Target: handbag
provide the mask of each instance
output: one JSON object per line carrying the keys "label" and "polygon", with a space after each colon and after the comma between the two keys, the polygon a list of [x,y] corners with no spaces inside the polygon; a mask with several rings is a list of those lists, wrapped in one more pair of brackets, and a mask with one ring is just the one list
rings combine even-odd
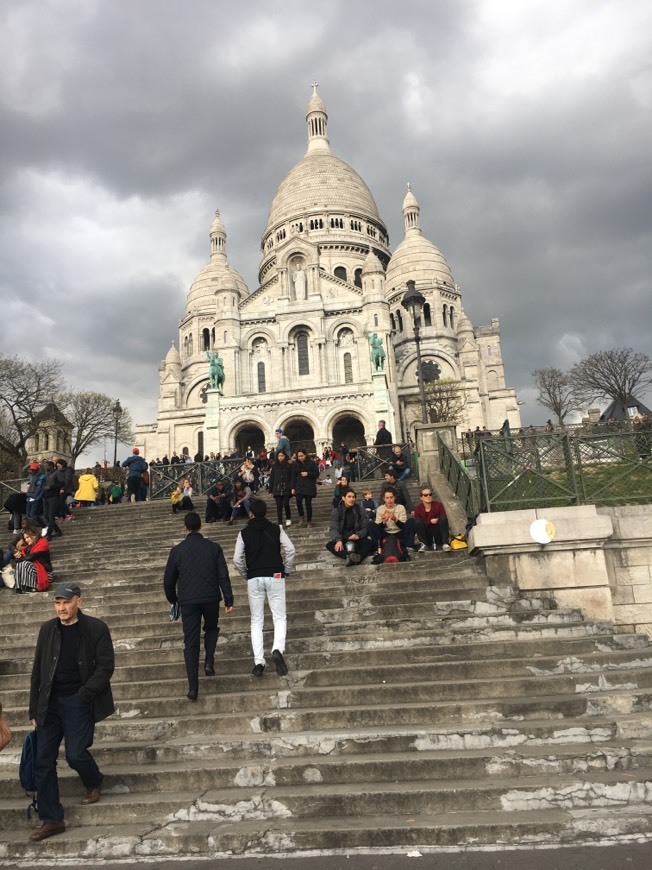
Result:
{"label": "handbag", "polygon": [[2,579],[4,586],[10,589],[14,589],[16,586],[15,573],[13,565],[7,565],[2,568]]}
{"label": "handbag", "polygon": [[12,733],[7,721],[4,716],[5,715],[0,714],[0,751],[4,749],[11,741],[13,737]]}

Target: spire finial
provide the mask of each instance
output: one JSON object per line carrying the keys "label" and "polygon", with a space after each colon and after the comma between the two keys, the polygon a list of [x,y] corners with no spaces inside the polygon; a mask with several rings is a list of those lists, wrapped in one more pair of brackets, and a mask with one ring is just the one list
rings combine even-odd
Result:
{"label": "spire finial", "polygon": [[316,97],[317,92],[318,84],[315,79],[314,81],[313,79],[312,85],[311,85],[313,89],[313,95],[315,95]]}

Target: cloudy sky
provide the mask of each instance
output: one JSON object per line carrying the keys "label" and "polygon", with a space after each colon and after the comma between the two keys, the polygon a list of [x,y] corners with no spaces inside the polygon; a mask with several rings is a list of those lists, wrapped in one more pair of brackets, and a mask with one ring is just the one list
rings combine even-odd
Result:
{"label": "cloudy sky", "polygon": [[339,0],[321,4],[289,0],[2,0],[0,9],[0,292],[3,302],[2,353],[60,358],[69,384],[119,397],[138,423],[155,420],[159,363],[176,337],[188,287],[209,257],[208,230],[217,207],[227,228],[229,261],[255,290],[262,234],[276,186],[305,152],[305,111],[315,78],[328,112],[331,149],[360,173],[374,195],[394,248],[403,237],[402,202],[408,179],[420,203],[423,233],[441,249],[462,289],[465,310],[477,326],[499,317],[508,384],[518,389],[525,423],[544,421],[550,414],[537,405],[530,372],[541,366],[566,367],[591,352],[620,345],[652,350],[652,6],[648,0]]}

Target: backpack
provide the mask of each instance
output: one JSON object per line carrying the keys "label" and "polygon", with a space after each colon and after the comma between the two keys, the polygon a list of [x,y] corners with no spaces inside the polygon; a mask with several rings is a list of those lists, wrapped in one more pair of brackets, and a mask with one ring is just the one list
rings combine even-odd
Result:
{"label": "backpack", "polygon": [[387,534],[380,553],[375,556],[373,560],[376,564],[385,563],[394,563],[408,561],[409,557],[397,535],[393,534]]}
{"label": "backpack", "polygon": [[466,549],[468,546],[465,536],[462,534],[458,534],[451,537],[450,542],[451,549],[454,550]]}
{"label": "backpack", "polygon": [[21,754],[19,769],[19,778],[21,786],[24,790],[26,795],[31,798],[31,802],[27,809],[27,818],[31,820],[32,814],[32,810],[37,811],[36,778],[36,763],[37,733],[36,728],[26,734]]}

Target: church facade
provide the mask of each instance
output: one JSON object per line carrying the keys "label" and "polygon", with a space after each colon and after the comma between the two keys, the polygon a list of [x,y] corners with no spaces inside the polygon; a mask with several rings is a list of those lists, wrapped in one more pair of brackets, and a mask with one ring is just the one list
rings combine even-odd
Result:
{"label": "church facade", "polygon": [[436,364],[438,376],[459,381],[465,400],[460,428],[499,428],[507,418],[512,426],[521,426],[515,392],[505,386],[498,321],[475,329],[463,310],[462,295],[441,252],[422,234],[419,204],[409,186],[403,205],[405,236],[392,254],[387,231],[370,190],[354,169],[330,152],[325,106],[314,87],[307,114],[308,151],[283,179],[274,196],[263,236],[258,288],[250,292],[240,274],[228,263],[225,228],[218,212],[210,229],[210,261],[191,284],[179,329],[179,347],[172,346],[159,368],[160,386],[157,423],[137,426],[137,443],[148,458],[184,451],[191,455],[275,445],[275,429],[283,428],[291,442],[321,451],[324,445],[345,441],[353,447],[373,442],[380,418],[398,441],[406,440],[421,417],[413,325],[401,302],[410,279],[426,300],[420,324],[422,360]]}

